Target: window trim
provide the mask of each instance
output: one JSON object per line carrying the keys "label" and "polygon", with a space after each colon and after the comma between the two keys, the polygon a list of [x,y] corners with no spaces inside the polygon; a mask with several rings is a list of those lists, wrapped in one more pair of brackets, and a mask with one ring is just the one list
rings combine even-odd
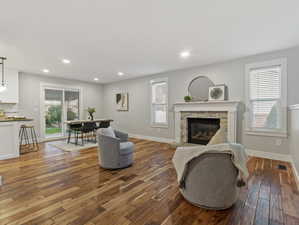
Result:
{"label": "window trim", "polygon": [[[276,137],[287,137],[287,60],[288,59],[284,58],[277,59],[266,61],[248,64],[245,65],[245,102],[246,106],[245,119],[245,133],[249,135],[256,135]],[[272,129],[266,129],[252,128],[251,125],[251,102],[249,90],[249,82],[250,70],[255,69],[266,67],[271,67],[273,66],[281,66],[281,95],[280,102],[282,110],[281,109],[282,114],[280,118],[281,120],[282,128],[278,130]]]}
{"label": "window trim", "polygon": [[[169,107],[169,101],[168,84],[168,78],[166,77],[164,78],[157,78],[150,81],[150,109],[151,123],[151,127],[156,128],[168,128],[169,126],[169,115],[168,111]],[[167,92],[166,103],[164,104],[156,104],[152,102],[152,88],[153,84],[158,83],[162,83],[160,82],[165,82],[166,84],[166,94]],[[166,105],[166,123],[155,123],[154,121],[154,117],[153,112],[154,114],[154,109],[153,105]]]}

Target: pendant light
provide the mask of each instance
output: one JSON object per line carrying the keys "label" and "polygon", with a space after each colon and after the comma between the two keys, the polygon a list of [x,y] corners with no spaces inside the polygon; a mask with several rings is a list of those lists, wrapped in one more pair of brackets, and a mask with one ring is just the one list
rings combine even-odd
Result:
{"label": "pendant light", "polygon": [[6,60],[6,58],[4,57],[0,57],[1,63],[0,61],[2,76],[2,81],[0,87],[0,92],[2,92],[6,90],[7,88],[5,83],[4,74],[4,60]]}

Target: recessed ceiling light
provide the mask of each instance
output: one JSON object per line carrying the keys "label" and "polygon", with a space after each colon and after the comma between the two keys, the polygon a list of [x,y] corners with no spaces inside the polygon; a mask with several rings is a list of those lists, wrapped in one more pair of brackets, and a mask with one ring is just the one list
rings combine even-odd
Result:
{"label": "recessed ceiling light", "polygon": [[118,76],[123,76],[125,74],[122,72],[118,72]]}
{"label": "recessed ceiling light", "polygon": [[190,51],[182,51],[180,54],[181,59],[182,58],[186,58],[190,57],[191,54]]}
{"label": "recessed ceiling light", "polygon": [[43,69],[42,71],[45,73],[49,73],[50,72],[49,69]]}
{"label": "recessed ceiling light", "polygon": [[68,63],[72,62],[68,59],[62,59],[62,63],[66,64],[70,64]]}
{"label": "recessed ceiling light", "polygon": [[100,79],[98,78],[94,78],[94,81],[98,81]]}

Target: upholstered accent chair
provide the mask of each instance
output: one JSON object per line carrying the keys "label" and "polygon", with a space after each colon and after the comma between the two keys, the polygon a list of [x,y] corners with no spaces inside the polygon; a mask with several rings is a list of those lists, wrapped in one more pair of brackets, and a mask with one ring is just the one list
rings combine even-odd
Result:
{"label": "upholstered accent chair", "polygon": [[102,128],[97,131],[98,153],[99,163],[102,168],[109,169],[118,169],[127,167],[133,164],[133,160],[134,144],[128,141],[128,134],[118,131],[114,130],[110,127],[106,128]]}
{"label": "upholstered accent chair", "polygon": [[230,208],[237,200],[240,184],[238,180],[238,171],[232,162],[230,154],[218,153],[214,153],[205,153],[191,160],[188,165],[185,178],[184,187],[181,187],[180,190],[185,199],[194,205],[208,209],[219,210]]}

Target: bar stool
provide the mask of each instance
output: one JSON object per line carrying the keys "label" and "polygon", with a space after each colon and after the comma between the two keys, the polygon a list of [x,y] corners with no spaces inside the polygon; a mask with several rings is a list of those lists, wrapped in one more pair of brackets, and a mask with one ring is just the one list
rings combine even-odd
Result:
{"label": "bar stool", "polygon": [[[31,152],[38,151],[39,147],[36,133],[33,125],[28,125],[22,124],[24,125],[21,125],[19,133],[20,145],[20,152],[21,154]],[[25,145],[29,146],[29,148],[22,148],[22,145]],[[24,144],[23,143],[24,141]]]}

